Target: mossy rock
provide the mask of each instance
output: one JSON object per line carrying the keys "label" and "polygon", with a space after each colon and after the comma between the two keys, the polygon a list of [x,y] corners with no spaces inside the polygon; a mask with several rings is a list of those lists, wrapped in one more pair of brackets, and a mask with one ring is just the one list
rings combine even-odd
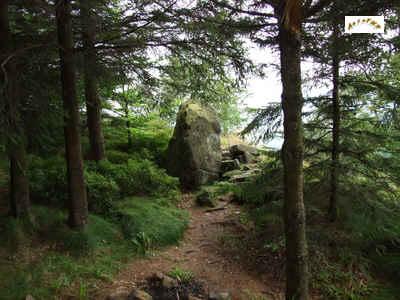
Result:
{"label": "mossy rock", "polygon": [[226,172],[221,176],[225,179],[229,179],[235,176],[241,175],[244,172],[241,170],[233,170],[231,171]]}
{"label": "mossy rock", "polygon": [[221,172],[223,173],[234,170],[240,169],[240,163],[238,159],[232,159],[230,160],[223,160],[221,164]]}
{"label": "mossy rock", "polygon": [[218,197],[217,188],[212,186],[208,186],[206,187],[202,187],[198,193],[196,195],[196,203],[200,206],[211,207],[215,207],[217,204],[216,198]]}
{"label": "mossy rock", "polygon": [[203,106],[193,101],[189,101],[181,105],[178,114],[173,136],[170,141],[167,152],[167,169],[170,175],[174,176],[179,178],[182,186],[187,189],[196,189],[202,185],[213,181],[219,178],[222,157],[220,143],[220,137],[221,129],[215,111],[209,107]]}

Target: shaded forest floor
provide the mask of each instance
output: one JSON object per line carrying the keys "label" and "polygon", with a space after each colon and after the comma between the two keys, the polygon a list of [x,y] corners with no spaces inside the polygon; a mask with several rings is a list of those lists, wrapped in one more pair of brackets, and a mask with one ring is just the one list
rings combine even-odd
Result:
{"label": "shaded forest floor", "polygon": [[147,279],[157,272],[167,274],[175,269],[182,270],[189,272],[194,276],[195,280],[201,283],[205,292],[229,292],[233,299],[283,299],[283,283],[279,275],[271,271],[282,266],[266,266],[266,258],[259,254],[256,245],[252,245],[250,232],[252,227],[241,220],[242,214],[241,209],[237,204],[226,202],[220,202],[218,207],[225,209],[215,210],[209,210],[196,206],[191,194],[184,194],[181,206],[187,209],[190,215],[190,223],[182,241],[176,246],[171,246],[156,252],[151,252],[144,258],[137,259],[130,263],[117,275],[113,281],[102,286],[96,299],[104,299],[110,292],[126,288],[131,289],[145,286]]}

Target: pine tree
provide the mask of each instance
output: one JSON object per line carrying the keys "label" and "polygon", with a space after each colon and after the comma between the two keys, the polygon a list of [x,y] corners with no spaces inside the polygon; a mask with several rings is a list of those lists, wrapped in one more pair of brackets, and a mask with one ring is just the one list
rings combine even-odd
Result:
{"label": "pine tree", "polygon": [[284,143],[282,149],[282,158],[284,169],[284,215],[286,250],[286,299],[308,299],[308,254],[305,227],[305,211],[303,199],[303,143],[302,112],[303,100],[301,88],[301,19],[301,5],[299,0],[286,0],[280,7],[276,8],[276,12],[279,17],[279,41],[281,68],[281,78],[283,90],[282,97],[282,106],[284,117]]}
{"label": "pine tree", "polygon": [[83,55],[84,64],[83,65],[84,76],[85,94],[87,118],[87,125],[89,134],[90,148],[89,159],[99,161],[105,158],[104,138],[103,136],[101,120],[101,102],[98,91],[98,81],[96,77],[97,61],[97,53],[95,49],[96,29],[96,23],[93,8],[94,1],[90,0],[81,0],[80,5],[81,21],[82,25]]}
{"label": "pine tree", "polygon": [[88,208],[85,183],[84,180],[81,141],[79,128],[80,124],[79,110],[76,92],[76,85],[73,40],[71,16],[71,0],[59,0],[56,4],[56,14],[59,48],[61,75],[62,95],[64,110],[64,128],[66,155],[68,178],[68,198],[69,214],[68,223],[72,228],[83,229],[87,223],[88,213]]}
{"label": "pine tree", "polygon": [[8,13],[9,9],[9,1],[2,1],[0,4],[0,62],[2,67],[0,75],[1,80],[0,93],[2,104],[6,112],[6,119],[5,134],[7,138],[7,149],[10,167],[10,200],[11,214],[15,217],[29,217],[30,213],[30,201],[29,184],[27,172],[27,164],[24,133],[20,115],[20,107],[19,80],[17,74],[17,55],[13,46],[13,38],[10,29]]}
{"label": "pine tree", "polygon": [[340,115],[341,117],[340,108],[339,83],[339,76],[340,58],[338,50],[339,46],[339,34],[340,32],[337,11],[338,9],[336,0],[334,0],[334,3],[332,7],[333,26],[332,33],[332,45],[331,49],[332,57],[332,64],[331,68],[332,72],[332,86],[333,84],[332,93],[332,136],[331,159],[330,182],[330,188],[329,209],[328,213],[331,221],[336,221],[337,217],[337,208],[338,186],[339,160],[340,150]]}

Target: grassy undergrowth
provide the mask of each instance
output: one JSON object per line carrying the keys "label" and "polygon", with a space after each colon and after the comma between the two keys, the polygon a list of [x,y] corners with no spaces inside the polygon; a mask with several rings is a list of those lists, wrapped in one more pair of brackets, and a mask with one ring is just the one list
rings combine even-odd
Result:
{"label": "grassy undergrowth", "polygon": [[[316,291],[324,299],[386,300],[399,299],[400,289],[396,287],[396,281],[399,277],[400,261],[398,252],[390,253],[389,251],[382,253],[377,252],[375,248],[371,250],[357,239],[357,232],[350,230],[342,224],[331,224],[325,220],[326,216],[318,208],[308,205],[307,215],[310,216],[307,227],[307,234],[309,251],[310,283],[312,290]],[[265,257],[266,268],[272,273],[277,274],[277,278],[284,278],[285,249],[282,214],[282,202],[274,201],[259,207],[247,206],[241,219],[243,223],[251,222],[255,224],[256,230],[253,237],[247,238],[257,240],[257,246]],[[234,243],[244,243],[243,250],[250,244],[241,240]]]}
{"label": "grassy undergrowth", "polygon": [[[126,133],[125,123],[113,118],[105,120],[104,129],[107,145],[107,159],[97,163],[85,161],[85,178],[88,195],[88,203],[90,216],[88,225],[84,232],[71,231],[66,224],[66,205],[68,197],[66,166],[63,143],[55,144],[48,148],[39,147],[28,155],[30,194],[31,200],[34,204],[32,223],[7,217],[0,217],[0,299],[23,299],[29,293],[37,299],[52,299],[71,296],[80,299],[86,299],[88,294],[92,295],[102,281],[111,279],[126,261],[156,248],[177,243],[182,236],[188,222],[188,216],[174,205],[180,194],[178,178],[170,177],[161,166],[172,130],[161,119],[152,116],[131,119],[131,130],[135,137],[130,146]],[[0,151],[0,214],[6,214],[8,210],[7,180],[8,161]],[[84,149],[88,149],[88,139],[84,136]]]}
{"label": "grassy undergrowth", "polygon": [[[396,284],[400,278],[400,221],[399,206],[393,197],[381,190],[376,194],[363,194],[364,186],[359,184],[356,178],[346,183],[351,188],[342,195],[339,204],[339,219],[334,223],[328,222],[326,214],[327,197],[323,189],[324,180],[319,181],[320,191],[315,190],[313,184],[318,181],[307,179],[305,187],[305,202],[307,213],[307,234],[309,250],[310,270],[310,283],[313,290],[320,294],[323,299],[368,299],[372,300],[389,299],[399,299],[399,289]],[[245,215],[240,218],[243,223],[252,223],[256,230],[251,234],[255,237],[245,237],[256,241],[255,248],[261,249],[268,272],[277,274],[278,278],[284,278],[285,249],[282,214],[283,208],[282,168],[278,160],[269,160],[262,166],[264,171],[260,176],[251,182],[235,185],[228,183],[218,183],[216,187],[223,193],[232,192],[236,194],[236,198],[245,206]],[[248,248],[250,241],[236,241],[244,244],[243,250]]]}
{"label": "grassy undergrowth", "polygon": [[168,199],[155,201],[150,198],[144,198],[134,197],[120,203],[117,214],[118,221],[121,225],[122,232],[127,239],[132,241],[136,244],[143,253],[155,246],[165,246],[173,243],[177,243],[182,236],[188,223],[188,216],[186,212],[178,210],[173,207],[168,205]]}
{"label": "grassy undergrowth", "polygon": [[125,199],[113,217],[107,219],[94,215],[90,215],[88,225],[85,231],[80,233],[71,230],[65,225],[66,215],[60,210],[52,209],[42,206],[34,206],[33,211],[34,219],[33,223],[17,221],[11,218],[3,218],[0,225],[2,240],[0,246],[0,299],[23,299],[27,294],[31,294],[37,299],[54,299],[55,295],[72,296],[82,299],[86,299],[88,295],[93,293],[102,281],[111,279],[127,261],[151,249],[175,243],[180,239],[187,224],[187,215],[161,200],[150,198],[136,197]]}

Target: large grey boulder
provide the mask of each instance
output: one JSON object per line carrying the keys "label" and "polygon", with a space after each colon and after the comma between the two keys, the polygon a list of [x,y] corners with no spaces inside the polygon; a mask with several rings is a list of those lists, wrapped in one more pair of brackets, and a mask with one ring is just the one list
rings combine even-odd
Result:
{"label": "large grey boulder", "polygon": [[167,154],[167,169],[170,175],[178,177],[183,187],[187,189],[195,189],[202,185],[213,181],[219,178],[221,162],[222,157],[220,143],[220,137],[221,129],[216,114],[211,108],[203,106],[193,101],[189,101],[181,105],[178,114],[173,136],[169,143]]}

